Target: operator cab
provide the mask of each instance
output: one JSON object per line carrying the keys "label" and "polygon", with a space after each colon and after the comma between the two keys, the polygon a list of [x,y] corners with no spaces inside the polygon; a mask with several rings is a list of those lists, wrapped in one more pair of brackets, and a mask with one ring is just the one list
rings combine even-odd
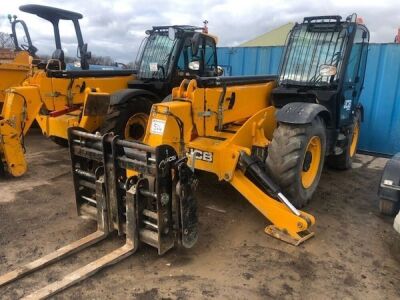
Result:
{"label": "operator cab", "polygon": [[339,16],[321,16],[304,18],[302,23],[296,23],[289,34],[279,73],[278,87],[273,92],[273,102],[276,107],[280,108],[291,102],[301,102],[318,103],[326,107],[332,116],[332,127],[337,128],[350,124],[358,103],[364,79],[369,39],[369,31],[357,18],[355,13],[344,20]]}
{"label": "operator cab", "polygon": [[142,43],[136,63],[138,68],[137,79],[131,82],[129,88],[144,88],[164,97],[170,93],[173,87],[179,86],[183,79],[199,77],[209,77],[223,74],[218,71],[216,47],[216,38],[208,34],[205,21],[205,27],[198,27],[185,25],[165,26],[158,26],[146,31],[147,36]]}
{"label": "operator cab", "polygon": [[65,20],[72,21],[75,31],[78,43],[77,54],[78,58],[80,58],[80,65],[82,70],[89,70],[89,63],[88,61],[91,57],[91,52],[87,51],[88,44],[84,43],[80,27],[79,20],[83,18],[81,14],[74,12],[52,7],[40,5],[31,4],[29,5],[24,5],[19,7],[20,10],[24,12],[37,15],[39,17],[48,21],[52,24],[53,28],[56,48],[53,53],[46,67],[47,69],[64,70],[66,69],[65,57],[61,42],[59,26],[61,20]]}

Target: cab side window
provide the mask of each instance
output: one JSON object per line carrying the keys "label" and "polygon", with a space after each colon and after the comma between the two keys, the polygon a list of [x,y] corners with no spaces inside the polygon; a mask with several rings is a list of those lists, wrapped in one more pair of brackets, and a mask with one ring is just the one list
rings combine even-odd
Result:
{"label": "cab side window", "polygon": [[217,67],[215,62],[216,62],[215,44],[213,40],[209,38],[206,38],[205,40],[204,59],[204,71],[207,72],[215,72]]}
{"label": "cab side window", "polygon": [[178,70],[183,71],[187,71],[189,70],[188,66],[189,64],[192,60],[192,49],[191,40],[189,39],[187,39],[185,43],[179,56],[179,58],[177,64]]}
{"label": "cab side window", "polygon": [[[200,76],[215,76],[217,68],[216,61],[216,48],[214,40],[208,37],[202,37],[200,43],[198,52],[196,57],[192,56],[192,39],[187,39],[178,58],[177,67],[179,71],[187,71],[193,73],[195,73]],[[189,69],[189,63],[193,61],[200,61],[200,67],[198,71],[194,71]]]}

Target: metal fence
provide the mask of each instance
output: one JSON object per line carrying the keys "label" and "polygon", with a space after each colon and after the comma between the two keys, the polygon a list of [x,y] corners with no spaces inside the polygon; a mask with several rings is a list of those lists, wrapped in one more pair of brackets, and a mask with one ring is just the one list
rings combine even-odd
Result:
{"label": "metal fence", "polygon": [[[359,146],[359,150],[372,153],[384,155],[392,155],[397,152],[400,152],[400,45],[391,43],[389,44],[370,44],[369,50],[364,87],[360,98],[365,110],[364,121],[361,128],[361,133]],[[218,57],[219,65],[223,67],[226,76],[270,74],[276,74],[278,70],[281,56],[283,51],[283,47],[220,47],[218,50]]]}

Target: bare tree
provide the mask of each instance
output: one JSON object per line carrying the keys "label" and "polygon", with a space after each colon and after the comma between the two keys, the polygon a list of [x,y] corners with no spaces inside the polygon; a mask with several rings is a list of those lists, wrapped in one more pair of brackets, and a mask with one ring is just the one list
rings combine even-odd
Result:
{"label": "bare tree", "polygon": [[10,35],[11,34],[3,33],[5,32],[0,32],[0,48],[14,49],[14,44],[12,39]]}

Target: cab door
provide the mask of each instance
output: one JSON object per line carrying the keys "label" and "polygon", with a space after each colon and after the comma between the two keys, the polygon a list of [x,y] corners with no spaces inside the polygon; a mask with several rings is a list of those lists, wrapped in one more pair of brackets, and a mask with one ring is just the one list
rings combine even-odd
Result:
{"label": "cab door", "polygon": [[[180,83],[184,78],[195,78],[196,76],[205,77],[216,76],[217,66],[217,60],[216,45],[214,39],[206,35],[200,34],[199,48],[198,53],[193,57],[192,44],[192,37],[188,37],[186,38],[179,54],[179,57],[177,61],[176,68],[177,81]],[[194,62],[195,61],[199,63],[197,68],[190,67],[190,63]]]}
{"label": "cab door", "polygon": [[217,72],[217,60],[216,45],[214,39],[208,36],[203,36],[203,40],[201,44],[201,46],[199,50],[200,54],[200,73],[199,75],[203,77],[209,77],[216,76]]}
{"label": "cab door", "polygon": [[363,26],[357,26],[353,44],[350,52],[343,83],[343,95],[340,108],[340,125],[343,126],[350,124],[352,121],[356,106],[359,102],[359,98],[361,93],[364,80],[368,49],[369,37],[369,31]]}

